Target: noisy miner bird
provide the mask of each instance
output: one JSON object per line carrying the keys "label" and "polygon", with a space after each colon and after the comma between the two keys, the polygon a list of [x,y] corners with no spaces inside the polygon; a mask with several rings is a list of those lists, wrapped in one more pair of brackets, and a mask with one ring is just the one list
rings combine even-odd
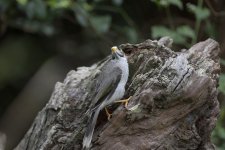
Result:
{"label": "noisy miner bird", "polygon": [[91,116],[88,122],[88,124],[83,140],[83,149],[86,150],[90,148],[93,134],[97,119],[100,111],[105,108],[105,109],[109,119],[110,114],[109,114],[106,108],[106,107],[114,102],[125,102],[125,106],[127,105],[129,98],[124,100],[119,100],[124,96],[125,90],[125,86],[127,82],[129,73],[127,58],[126,57],[122,50],[119,50],[118,47],[114,46],[111,49],[112,52],[110,60],[106,62],[106,63],[103,67],[98,79],[97,89],[97,93],[94,99],[92,100],[97,101],[98,105],[93,108],[95,109],[92,109]]}

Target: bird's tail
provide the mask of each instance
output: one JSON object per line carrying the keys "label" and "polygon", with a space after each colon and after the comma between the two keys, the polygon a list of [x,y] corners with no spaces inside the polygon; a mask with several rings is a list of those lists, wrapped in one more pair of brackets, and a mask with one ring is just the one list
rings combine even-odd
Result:
{"label": "bird's tail", "polygon": [[83,140],[83,148],[81,149],[85,150],[88,150],[90,147],[93,134],[94,130],[97,120],[100,110],[100,108],[97,108],[92,114],[89,120],[88,119],[88,124]]}

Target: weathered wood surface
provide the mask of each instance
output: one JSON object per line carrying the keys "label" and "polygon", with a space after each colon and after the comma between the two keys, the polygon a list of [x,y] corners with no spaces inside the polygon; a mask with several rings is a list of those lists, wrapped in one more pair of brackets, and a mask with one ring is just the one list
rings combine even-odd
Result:
{"label": "weathered wood surface", "polygon": [[[92,149],[97,150],[119,150],[166,149],[197,149],[201,150],[206,149],[215,149],[210,140],[210,136],[216,122],[219,111],[217,96],[218,79],[220,68],[218,55],[219,51],[219,47],[218,43],[211,39],[198,43],[187,50],[183,50],[180,52],[175,52],[166,46],[172,45],[167,38],[157,41],[148,40],[139,44],[123,44],[119,46],[126,52],[129,62],[130,73],[129,80],[127,84],[125,97],[133,95],[128,106],[131,110],[127,110],[122,106],[117,107],[113,113],[112,119],[108,122],[104,112],[100,114],[92,142]],[[108,60],[106,59],[90,67],[81,67],[74,71],[69,72],[63,83],[58,82],[53,93],[51,98],[42,111],[40,111],[29,130],[15,149],[18,150],[45,150],[49,149],[54,150],[79,150],[82,146],[82,140],[88,117],[86,113],[92,104],[92,97],[96,94],[94,87],[96,78],[100,73],[101,66]]]}

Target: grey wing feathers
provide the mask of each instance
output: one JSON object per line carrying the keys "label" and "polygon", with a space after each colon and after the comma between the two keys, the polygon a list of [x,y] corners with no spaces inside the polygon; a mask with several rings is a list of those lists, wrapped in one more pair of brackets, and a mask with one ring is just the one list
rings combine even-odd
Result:
{"label": "grey wing feathers", "polygon": [[108,97],[106,96],[111,96],[116,88],[120,80],[122,75],[122,71],[119,67],[115,67],[115,68],[108,71],[103,74],[100,74],[100,75],[97,80],[98,81],[96,85],[96,93],[97,93],[94,99],[93,100],[92,104],[95,104],[95,107],[99,105],[101,102],[101,101],[106,99]]}
{"label": "grey wing feathers", "polygon": [[87,128],[84,136],[83,143],[83,150],[89,149],[90,147],[91,142],[94,130],[99,113],[101,109],[102,108],[98,106],[101,105],[102,101],[107,100],[107,98],[111,96],[116,88],[121,78],[122,74],[122,70],[119,68],[115,68],[110,71],[106,72],[101,76],[98,78],[97,91],[97,95],[96,95],[94,100],[96,104],[94,108],[93,110],[92,108],[92,113],[90,119],[89,119]]}

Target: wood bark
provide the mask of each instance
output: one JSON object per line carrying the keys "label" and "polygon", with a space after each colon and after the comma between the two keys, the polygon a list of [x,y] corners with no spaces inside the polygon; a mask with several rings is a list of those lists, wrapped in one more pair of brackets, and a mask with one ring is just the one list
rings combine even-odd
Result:
{"label": "wood bark", "polygon": [[[147,40],[139,44],[123,44],[119,46],[128,56],[130,74],[126,89],[125,98],[132,96],[128,106],[129,110],[125,109],[122,105],[112,105],[109,109],[113,112],[112,119],[108,121],[104,111],[100,113],[92,141],[92,150],[139,150],[150,149],[155,150],[172,149],[190,149],[209,150],[215,148],[210,139],[211,132],[215,126],[219,110],[217,95],[218,79],[220,70],[218,54],[219,54],[219,47],[218,43],[211,39],[193,45],[189,50],[173,51],[169,48],[172,43],[170,39],[165,37],[157,41]],[[63,83],[57,83],[50,99],[46,105],[38,114],[32,125],[15,150],[45,150],[49,149],[54,150],[81,150],[83,137],[88,118],[87,113],[93,104],[92,100],[96,93],[95,88],[96,78],[101,72],[102,65],[108,61],[108,57],[90,67],[81,67],[74,71],[69,72]]]}

